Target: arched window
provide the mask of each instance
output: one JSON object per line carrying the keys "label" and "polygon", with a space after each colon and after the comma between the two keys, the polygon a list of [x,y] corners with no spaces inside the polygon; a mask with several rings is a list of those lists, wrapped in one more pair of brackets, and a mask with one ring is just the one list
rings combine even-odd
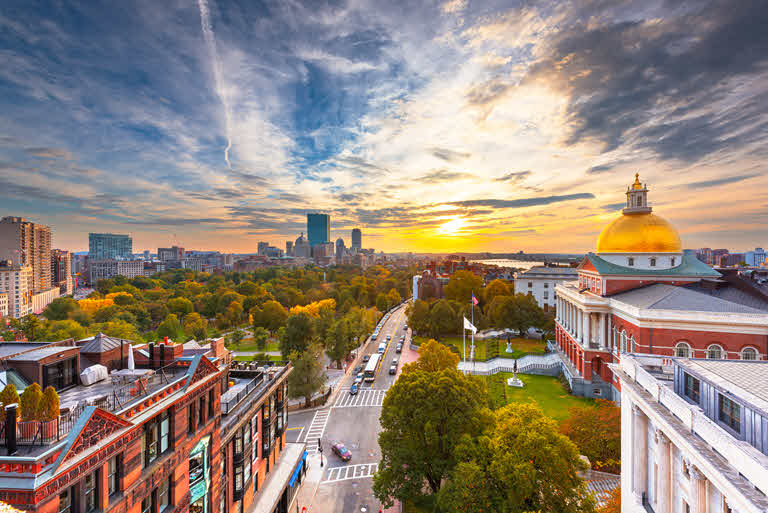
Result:
{"label": "arched window", "polygon": [[723,359],[723,351],[722,347],[717,344],[712,344],[707,348],[706,359]]}
{"label": "arched window", "polygon": [[686,358],[691,356],[691,349],[689,344],[685,342],[678,342],[675,346],[675,351],[674,353],[676,357],[684,357]]}
{"label": "arched window", "polygon": [[623,353],[627,352],[627,335],[625,330],[622,330],[621,335],[621,352]]}
{"label": "arched window", "polygon": [[742,349],[741,354],[741,359],[744,360],[756,360],[757,358],[757,350],[751,347],[746,347]]}
{"label": "arched window", "polygon": [[636,349],[635,348],[635,341],[634,336],[633,334],[630,338],[630,351],[633,353],[635,353]]}

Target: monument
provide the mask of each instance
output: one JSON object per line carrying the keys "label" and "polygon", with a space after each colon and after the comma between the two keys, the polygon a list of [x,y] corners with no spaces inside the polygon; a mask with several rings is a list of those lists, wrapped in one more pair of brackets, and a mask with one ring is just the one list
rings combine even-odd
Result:
{"label": "monument", "polygon": [[517,376],[517,372],[518,368],[517,363],[517,358],[514,362],[513,373],[513,377],[507,379],[507,386],[520,387],[520,388],[524,387],[524,383]]}

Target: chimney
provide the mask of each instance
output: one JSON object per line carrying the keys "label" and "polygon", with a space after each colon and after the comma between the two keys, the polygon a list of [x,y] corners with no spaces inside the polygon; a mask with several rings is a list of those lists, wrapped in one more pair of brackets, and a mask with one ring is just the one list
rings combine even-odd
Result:
{"label": "chimney", "polygon": [[14,403],[5,406],[5,412],[6,418],[5,423],[6,445],[9,457],[10,456],[16,455],[17,451],[16,429],[17,413],[17,408],[18,404]]}
{"label": "chimney", "polygon": [[154,368],[154,343],[150,342],[148,346],[149,360],[149,368]]}
{"label": "chimney", "polygon": [[162,342],[161,342],[158,347],[159,353],[159,368],[162,368],[164,365],[165,353],[166,347],[166,343]]}
{"label": "chimney", "polygon": [[167,345],[168,343],[168,336],[164,336],[163,342]]}
{"label": "chimney", "polygon": [[120,347],[120,362],[119,369],[123,369],[125,368],[124,357],[124,342],[125,341],[121,340]]}

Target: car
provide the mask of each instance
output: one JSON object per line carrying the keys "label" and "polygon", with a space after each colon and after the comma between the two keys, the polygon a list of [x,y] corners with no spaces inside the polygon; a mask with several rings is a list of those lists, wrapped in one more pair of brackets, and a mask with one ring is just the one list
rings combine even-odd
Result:
{"label": "car", "polygon": [[389,374],[392,375],[396,374],[397,369],[397,365],[393,365],[395,364],[391,365],[389,370]]}
{"label": "car", "polygon": [[387,335],[386,338],[387,341],[391,340],[391,335]]}
{"label": "car", "polygon": [[350,451],[341,443],[334,443],[331,447],[333,453],[337,455],[342,461],[346,462],[350,461],[352,456]]}
{"label": "car", "polygon": [[399,359],[398,357],[394,357],[392,361],[392,365],[398,365],[399,361]]}
{"label": "car", "polygon": [[353,383],[350,388],[350,392],[349,390],[350,395],[356,395],[358,392],[358,384],[354,383]]}
{"label": "car", "polygon": [[402,344],[398,343],[396,347],[396,353],[401,353],[402,351]]}
{"label": "car", "polygon": [[361,364],[362,365],[357,365],[354,370],[354,374],[359,374],[363,369],[363,365]]}
{"label": "car", "polygon": [[370,355],[369,354],[365,354],[363,358],[363,362],[367,363],[370,359]]}
{"label": "car", "polygon": [[354,382],[352,383],[355,385],[360,385],[363,381],[364,378],[363,373],[358,373],[355,378]]}
{"label": "car", "polygon": [[371,340],[375,341],[377,337],[376,333],[375,335],[374,333],[371,338]]}

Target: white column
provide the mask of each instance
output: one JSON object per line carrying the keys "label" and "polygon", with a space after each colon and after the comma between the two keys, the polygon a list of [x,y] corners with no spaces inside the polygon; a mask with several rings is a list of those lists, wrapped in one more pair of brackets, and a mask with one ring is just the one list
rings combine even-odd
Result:
{"label": "white column", "polygon": [[638,501],[641,501],[643,495],[647,490],[648,460],[647,462],[647,417],[637,405],[632,405],[633,419],[633,442],[634,446],[632,451],[634,483],[633,484],[633,491]]}
{"label": "white column", "polygon": [[606,340],[606,320],[607,314],[601,312],[599,315],[600,322],[599,320],[599,344],[601,349],[605,349],[607,347]]}
{"label": "white column", "polygon": [[656,478],[657,482],[656,513],[672,513],[671,494],[671,470],[670,441],[661,431],[657,429],[655,434],[657,443],[656,448],[657,472]]}
{"label": "white column", "polygon": [[590,312],[584,311],[584,346],[589,347],[591,343],[592,333],[592,320]]}
{"label": "white column", "polygon": [[707,513],[706,479],[702,472],[694,466],[692,464],[689,468],[689,472],[691,481],[690,488],[692,505],[691,503],[691,513]]}

